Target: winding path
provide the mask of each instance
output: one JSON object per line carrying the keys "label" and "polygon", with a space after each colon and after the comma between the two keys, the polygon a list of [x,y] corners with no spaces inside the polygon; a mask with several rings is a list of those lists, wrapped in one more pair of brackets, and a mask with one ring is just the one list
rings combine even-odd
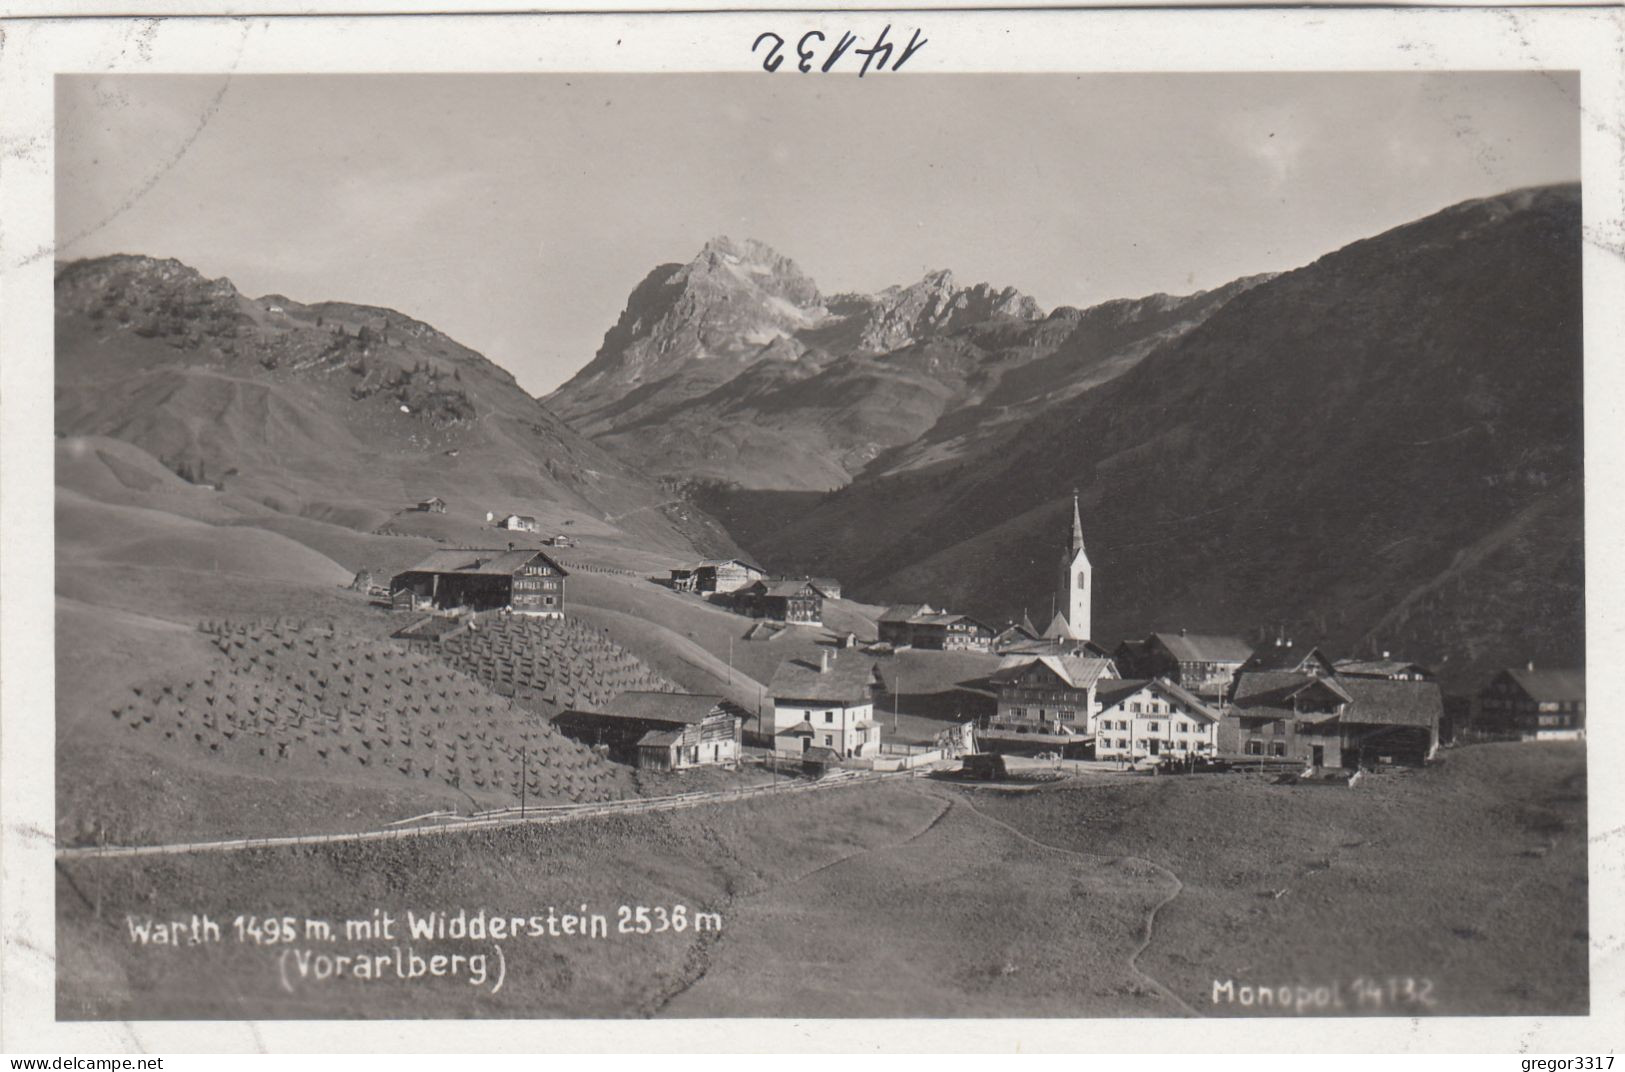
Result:
{"label": "winding path", "polygon": [[1159,912],[1183,892],[1184,886],[1178,875],[1170,869],[1147,858],[1135,856],[1122,856],[1110,857],[1057,846],[1038,840],[1016,827],[983,811],[967,798],[965,807],[984,820],[1001,827],[1021,840],[1039,848],[1076,857],[1093,862],[1105,859],[1121,859],[1143,864],[1171,879],[1173,883],[1173,890],[1150,909],[1145,920],[1141,941],[1128,959],[1127,966],[1132,973],[1189,1016],[1201,1018],[1203,1014],[1187,1003],[1165,985],[1139,967],[1138,960],[1154,939],[1155,922]]}

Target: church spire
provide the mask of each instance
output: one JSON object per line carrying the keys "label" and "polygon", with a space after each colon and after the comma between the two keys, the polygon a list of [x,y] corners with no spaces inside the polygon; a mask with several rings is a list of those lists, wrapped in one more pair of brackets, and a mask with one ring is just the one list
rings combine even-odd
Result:
{"label": "church spire", "polygon": [[1073,556],[1083,549],[1084,543],[1081,525],[1078,492],[1074,488],[1073,499],[1074,509],[1072,523],[1070,548]]}

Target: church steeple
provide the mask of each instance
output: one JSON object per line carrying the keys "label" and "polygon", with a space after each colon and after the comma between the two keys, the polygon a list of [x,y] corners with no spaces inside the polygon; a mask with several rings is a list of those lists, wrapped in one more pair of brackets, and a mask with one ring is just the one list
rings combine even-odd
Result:
{"label": "church steeple", "polygon": [[1092,567],[1085,552],[1078,492],[1074,489],[1072,522],[1069,543],[1061,558],[1057,597],[1061,609],[1052,629],[1063,622],[1072,639],[1085,640],[1090,638],[1092,602]]}

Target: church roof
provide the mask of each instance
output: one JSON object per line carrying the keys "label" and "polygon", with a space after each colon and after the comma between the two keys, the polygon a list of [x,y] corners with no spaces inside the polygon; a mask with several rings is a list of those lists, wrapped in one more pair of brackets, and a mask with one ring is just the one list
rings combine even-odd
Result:
{"label": "church roof", "polygon": [[1075,636],[1069,622],[1063,614],[1057,612],[1050,624],[1043,634],[1043,638],[1073,639]]}

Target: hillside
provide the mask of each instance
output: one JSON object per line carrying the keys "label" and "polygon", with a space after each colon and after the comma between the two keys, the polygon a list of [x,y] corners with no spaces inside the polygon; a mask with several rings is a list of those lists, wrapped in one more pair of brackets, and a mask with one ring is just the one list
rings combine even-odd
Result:
{"label": "hillside", "polygon": [[748,549],[776,569],[841,575],[855,596],[877,603],[925,597],[999,620],[1027,609],[1046,614],[1071,490],[1081,490],[1089,552],[1097,573],[1096,633],[1109,641],[1154,627],[1249,632],[1280,627],[1343,652],[1383,646],[1441,667],[1449,684],[1471,683],[1495,665],[1583,663],[1583,494],[1579,189],[1565,186],[1520,191],[1461,205],[1353,245],[1235,295],[1195,328],[1160,345],[1121,375],[1036,414],[998,447],[863,477],[839,491],[781,512],[759,492]]}
{"label": "hillside", "polygon": [[[1590,998],[1586,882],[1585,752],[1578,744],[1458,748],[1443,768],[1372,774],[1354,791],[1306,790],[1253,775],[1181,778],[1100,775],[1030,792],[990,792],[916,779],[665,812],[393,841],[152,858],[63,860],[57,875],[58,1016],[64,1019],[421,1017],[428,985],[439,1016],[506,1018],[613,1017],[878,1016],[1281,1016],[1284,1010],[1213,1003],[1213,983],[1339,982],[1344,1006],[1313,1015],[1582,1015]],[[711,914],[712,926],[595,940],[507,940],[501,991],[455,979],[340,978],[282,986],[264,948],[228,941],[206,949],[149,949],[131,941],[126,916],[145,920],[167,904],[228,920],[275,889],[275,910],[333,922],[430,907],[526,918],[554,904],[611,913],[632,888],[656,891],[646,899]],[[1426,979],[1429,1005],[1357,1004],[1354,979]],[[491,952],[476,940],[415,940],[419,954]],[[391,952],[384,942],[338,940],[333,952]]]}
{"label": "hillside", "polygon": [[958,284],[947,270],[873,294],[823,295],[793,262],[757,242],[716,239],[688,264],[661,266],[636,288],[594,360],[545,401],[575,427],[648,471],[677,480],[750,489],[828,490],[846,485],[859,473],[918,467],[1000,444],[1037,413],[1129,369],[1155,346],[1189,330],[1259,279],[1242,279],[1218,290],[1184,297],[1161,295],[1045,314],[1035,301],[1011,288]]}
{"label": "hillside", "polygon": [[245,505],[367,532],[387,527],[405,509],[434,494],[447,499],[449,517],[478,525],[491,513],[533,513],[552,531],[573,531],[585,541],[668,551],[678,557],[732,549],[727,535],[689,505],[577,434],[518,386],[509,373],[427,325],[392,310],[333,302],[305,305],[274,295],[251,300],[225,279],[209,280],[181,263],[137,256],[114,256],[60,265],[56,280],[56,422],[59,435],[109,437],[137,445],[187,481],[229,494]]}

